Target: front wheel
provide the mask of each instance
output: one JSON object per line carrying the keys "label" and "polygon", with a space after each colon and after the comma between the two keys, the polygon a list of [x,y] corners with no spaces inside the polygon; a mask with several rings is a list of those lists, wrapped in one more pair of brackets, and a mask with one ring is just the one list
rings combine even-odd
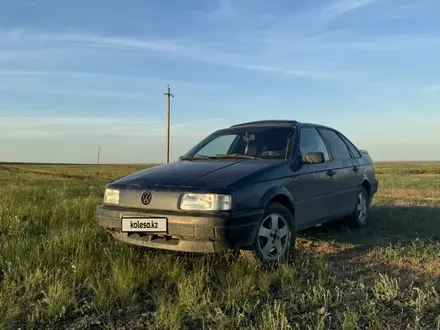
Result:
{"label": "front wheel", "polygon": [[277,203],[270,203],[266,208],[265,212],[260,222],[256,237],[250,251],[242,251],[242,253],[248,256],[255,257],[262,262],[266,264],[273,264],[285,262],[288,260],[294,251],[296,239],[296,230],[294,218],[288,208],[281,204]]}

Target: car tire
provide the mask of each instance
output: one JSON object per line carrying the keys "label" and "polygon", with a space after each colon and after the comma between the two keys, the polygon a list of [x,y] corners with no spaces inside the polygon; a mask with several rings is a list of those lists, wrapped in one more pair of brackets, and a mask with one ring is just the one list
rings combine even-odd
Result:
{"label": "car tire", "polygon": [[293,216],[289,209],[283,205],[278,203],[270,203],[266,208],[264,214],[259,223],[255,239],[249,250],[241,250],[240,254],[249,260],[255,260],[267,265],[273,265],[286,262],[291,258],[294,253],[296,240],[296,224]]}
{"label": "car tire", "polygon": [[353,212],[348,218],[348,225],[353,228],[361,228],[365,227],[368,223],[370,211],[369,209],[370,205],[368,194],[365,188],[362,186],[359,191],[358,194]]}

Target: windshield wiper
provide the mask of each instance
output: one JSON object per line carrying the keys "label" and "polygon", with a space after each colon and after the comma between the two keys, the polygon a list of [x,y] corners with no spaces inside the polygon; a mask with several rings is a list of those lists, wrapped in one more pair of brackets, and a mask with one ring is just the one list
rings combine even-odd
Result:
{"label": "windshield wiper", "polygon": [[217,153],[216,158],[228,158],[245,159],[260,159],[257,157],[251,156],[243,154],[235,153],[233,154],[218,154]]}
{"label": "windshield wiper", "polygon": [[215,156],[209,156],[197,154],[193,156],[180,158],[180,160],[204,160],[228,158],[243,159],[260,159],[257,157],[251,156],[243,154],[235,153],[233,154],[218,154]]}
{"label": "windshield wiper", "polygon": [[210,156],[196,154],[196,155],[189,157],[183,157],[179,160],[207,160],[215,158],[216,157],[208,157]]}

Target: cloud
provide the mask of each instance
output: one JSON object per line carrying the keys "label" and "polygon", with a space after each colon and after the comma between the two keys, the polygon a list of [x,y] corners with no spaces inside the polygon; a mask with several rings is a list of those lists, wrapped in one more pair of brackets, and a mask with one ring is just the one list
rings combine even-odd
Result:
{"label": "cloud", "polygon": [[[148,56],[152,53],[162,58],[183,60],[257,72],[310,80],[318,80],[334,78],[344,74],[343,70],[325,64],[335,62],[333,58],[343,56],[353,58],[350,54],[362,52],[366,50],[373,51],[393,50],[411,44],[411,39],[420,44],[434,40],[426,37],[421,41],[418,36],[405,38],[393,36],[389,37],[354,40],[349,36],[328,34],[311,36],[294,34],[286,36],[282,33],[286,28],[276,27],[269,35],[256,36],[246,35],[232,36],[229,43],[212,42],[184,39],[169,40],[165,39],[158,40],[143,38],[107,36],[84,32],[70,31],[59,33],[40,32],[22,29],[16,29],[9,31],[0,31],[0,47],[3,43],[3,48],[0,52],[0,66],[2,58],[7,61],[18,61],[22,59],[24,64],[35,58],[41,62],[47,57],[47,63],[70,60],[66,64],[71,63],[97,60],[102,54],[115,56],[119,56],[121,61],[129,60],[129,56]],[[75,72],[64,71],[64,75],[74,76]],[[321,54],[327,54],[324,61]],[[34,72],[36,76],[42,72]],[[358,77],[360,81],[366,78]],[[111,54],[107,51],[111,47]]]}
{"label": "cloud", "polygon": [[164,51],[178,52],[185,49],[184,41],[167,40],[158,40],[140,39],[116,37],[110,37],[95,35],[87,33],[68,33],[66,34],[46,34],[36,35],[40,38],[49,40],[73,43],[83,46],[130,49],[131,48],[139,50]]}
{"label": "cloud", "polygon": [[134,106],[135,102],[144,107],[155,108],[162,99],[167,84],[170,84],[173,90],[177,91],[179,99],[183,96],[190,97],[196,93],[202,93],[208,95],[217,94],[221,92],[229,94],[234,92],[233,87],[228,85],[219,85],[213,82],[199,82],[174,79],[162,79],[141,75],[105,72],[58,70],[0,70],[0,93],[4,94],[3,100],[13,97],[7,93],[12,92],[19,94],[43,94],[49,100],[48,96],[57,96],[76,97],[73,103],[88,101],[95,99],[104,105],[117,100],[131,102],[130,107]]}
{"label": "cloud", "polygon": [[115,99],[119,99],[139,101],[140,100],[148,101],[149,97],[143,93],[138,93],[124,92],[112,90],[95,89],[93,90],[71,90],[67,88],[58,88],[54,87],[48,88],[44,86],[36,87],[38,86],[29,86],[24,85],[20,86],[0,86],[0,91],[13,92],[36,93],[41,94],[65,96],[70,96],[90,98]]}
{"label": "cloud", "polygon": [[19,46],[27,45],[30,49],[34,46],[43,45],[64,46],[66,43],[74,47],[120,48],[127,49],[131,48],[140,50],[161,51],[170,51],[175,52],[184,49],[185,40],[159,40],[143,38],[131,38],[107,36],[74,30],[69,30],[62,33],[44,32],[29,29],[17,28],[16,29],[0,31],[0,45]]}
{"label": "cloud", "polygon": [[[84,117],[60,116],[56,117],[42,116],[4,116],[0,118],[0,137],[30,138],[47,137],[68,137],[80,139],[86,139],[90,137],[100,137],[114,139],[124,138],[127,139],[139,137],[160,137],[164,135],[165,131],[165,121],[161,120],[148,120],[144,118],[108,117]],[[214,120],[208,121],[208,125],[202,121],[194,121],[187,123],[171,124],[171,128],[172,135],[181,136],[191,136],[200,137],[205,136],[210,133],[225,121],[223,118],[215,118]]]}
{"label": "cloud", "polygon": [[[123,118],[91,117],[55,117],[33,116],[25,116],[21,117],[1,117],[0,126],[0,136],[7,137],[25,138],[34,137],[47,137],[76,136],[80,139],[87,135],[98,136],[134,136],[138,134],[140,127],[144,127],[143,133],[148,126],[153,127],[158,123],[154,121],[134,120]],[[148,130],[146,134],[154,133],[154,131]]]}
{"label": "cloud", "polygon": [[207,10],[198,8],[196,9],[187,9],[183,11],[188,14],[193,18],[200,19],[210,24],[214,22],[222,22],[240,17],[243,17],[236,6],[237,0],[214,0],[212,1],[206,1],[206,5],[207,4],[213,7],[213,8]]}
{"label": "cloud", "polygon": [[228,18],[234,15],[235,13],[234,7],[232,4],[232,0],[217,0],[217,4],[216,9],[210,12],[206,15],[206,18],[213,19],[221,19]]}
{"label": "cloud", "polygon": [[[152,77],[134,74],[129,74],[98,71],[79,71],[59,70],[55,69],[49,70],[1,70],[0,68],[0,86],[7,83],[1,81],[1,79],[52,79],[59,84],[62,78],[71,82],[77,82],[81,84],[92,81],[98,84],[105,82],[109,85],[116,85],[120,87],[127,84],[132,90],[136,87],[142,89],[163,86],[164,91],[167,85],[177,85],[199,90],[201,89],[205,92],[214,91],[218,91],[218,85],[211,82],[198,82],[175,79],[169,79]],[[40,84],[43,80],[39,80]]]}
{"label": "cloud", "polygon": [[370,5],[379,1],[380,0],[339,0],[324,8],[323,12],[328,19],[334,19],[341,16]]}
{"label": "cloud", "polygon": [[29,0],[3,0],[3,3],[10,3],[16,5],[18,4],[19,5],[36,6],[37,5],[37,1]]}
{"label": "cloud", "polygon": [[[98,117],[12,116],[0,116],[0,161],[72,162],[95,162],[97,147],[101,145],[101,162],[118,163],[143,162],[162,162],[165,157],[164,149],[165,145],[165,120],[150,120],[141,117],[137,118],[115,117],[108,116]],[[197,121],[185,122],[171,125],[171,146],[170,153],[171,161],[175,159],[213,131],[225,125],[225,120],[221,118],[215,118],[210,122]]]}
{"label": "cloud", "polygon": [[284,75],[293,76],[304,78],[317,79],[327,78],[331,75],[323,72],[315,72],[300,70],[293,70],[274,67],[259,65],[240,65],[240,67],[249,70],[265,72],[270,73],[280,73]]}
{"label": "cloud", "polygon": [[[376,59],[365,52],[387,53],[391,56],[383,56],[379,64],[395,63],[392,52],[413,51],[417,46],[426,50],[428,45],[440,45],[440,39],[426,35],[388,35],[384,33],[379,36],[365,35],[354,38],[352,31],[338,32],[329,30],[324,34],[319,34],[319,28],[335,19],[374,4],[381,0],[332,0],[330,4],[323,7],[311,6],[313,10],[307,10],[289,17],[281,15],[280,21],[286,20],[282,24],[274,23],[267,29],[261,29],[262,23],[255,30],[228,35],[228,42],[220,42],[224,36],[206,41],[206,35],[195,35],[190,39],[174,39],[107,35],[74,30],[69,30],[62,32],[51,32],[26,29],[0,30],[0,66],[8,67],[11,62],[21,65],[26,64],[35,59],[48,65],[54,63],[75,68],[87,62],[99,61],[102,55],[126,65],[133,59],[141,60],[145,57],[155,56],[161,60],[178,60],[253,72],[321,82],[325,79],[345,84],[357,81],[373,81],[375,77],[370,76],[376,72],[369,64]],[[255,7],[249,15],[241,6],[229,0],[219,0],[213,13],[236,14],[246,24],[259,25],[251,19],[261,16],[254,13]],[[137,99],[142,95],[126,95],[121,97]],[[399,54],[399,58],[408,57],[409,52]],[[101,94],[104,98],[108,93],[104,89]],[[74,77],[74,72],[69,72],[70,77]],[[311,32],[307,26],[314,26]],[[233,18],[240,24],[240,20]],[[222,24],[228,24],[225,20]]]}
{"label": "cloud", "polygon": [[[250,40],[237,46],[233,44],[203,42],[192,40],[152,40],[140,38],[122,37],[112,37],[95,34],[79,32],[49,33],[36,32],[23,29],[16,29],[9,31],[0,31],[0,46],[3,45],[3,49],[0,53],[0,60],[17,61],[21,59],[26,62],[36,57],[40,61],[46,57],[55,62],[56,58],[65,59],[67,54],[75,62],[75,57],[71,56],[76,52],[83,53],[89,51],[101,52],[111,48],[113,52],[118,52],[120,56],[125,56],[129,52],[134,52],[144,57],[149,51],[161,53],[161,57],[179,59],[254,71],[259,72],[269,72],[281,75],[293,76],[304,79],[319,79],[327,74],[319,72],[309,72],[308,70],[294,69],[287,67],[277,66],[276,54],[272,51],[271,65],[267,65],[266,51],[260,48],[261,43],[255,43]],[[74,71],[68,72],[64,71],[64,75],[75,75]],[[34,75],[43,75],[41,71],[33,71]],[[283,54],[280,47],[279,54]],[[251,60],[255,64],[248,64]],[[90,55],[81,57],[86,57],[90,59]]]}

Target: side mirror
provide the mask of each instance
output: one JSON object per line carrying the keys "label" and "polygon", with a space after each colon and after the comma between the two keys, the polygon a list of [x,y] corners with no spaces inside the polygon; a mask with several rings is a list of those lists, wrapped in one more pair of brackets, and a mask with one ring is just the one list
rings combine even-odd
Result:
{"label": "side mirror", "polygon": [[309,164],[320,164],[325,162],[325,158],[323,153],[321,152],[313,152],[304,155],[303,158],[304,163]]}

